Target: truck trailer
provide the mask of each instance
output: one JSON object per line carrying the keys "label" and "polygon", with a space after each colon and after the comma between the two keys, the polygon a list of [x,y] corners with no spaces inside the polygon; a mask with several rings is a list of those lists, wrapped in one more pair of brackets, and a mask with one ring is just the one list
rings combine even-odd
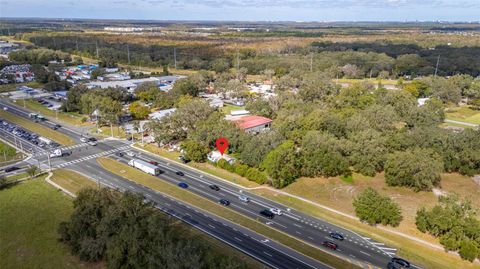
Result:
{"label": "truck trailer", "polygon": [[156,166],[142,160],[137,159],[133,159],[128,162],[128,165],[136,168],[144,172],[153,175],[157,176],[156,175],[160,174],[161,170]]}

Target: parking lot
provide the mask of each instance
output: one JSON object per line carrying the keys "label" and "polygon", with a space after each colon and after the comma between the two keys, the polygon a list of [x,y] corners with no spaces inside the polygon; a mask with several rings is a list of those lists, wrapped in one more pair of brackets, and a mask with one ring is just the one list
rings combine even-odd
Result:
{"label": "parking lot", "polygon": [[[59,144],[47,138],[39,136],[38,134],[28,131],[16,125],[5,120],[0,118],[0,129],[1,131],[9,133],[14,136],[29,142],[29,144],[34,145],[42,149],[47,150],[56,148],[60,146]],[[29,149],[24,149],[27,150]]]}

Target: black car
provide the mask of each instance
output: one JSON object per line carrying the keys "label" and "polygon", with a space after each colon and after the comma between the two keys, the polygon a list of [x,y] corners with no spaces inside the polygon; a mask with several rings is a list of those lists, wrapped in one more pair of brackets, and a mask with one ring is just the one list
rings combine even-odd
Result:
{"label": "black car", "polygon": [[344,240],[344,236],[339,233],[333,232],[329,234],[330,237],[334,239],[342,241]]}
{"label": "black car", "polygon": [[53,126],[51,127],[53,130],[57,130],[59,128],[57,126]]}
{"label": "black car", "polygon": [[176,174],[180,176],[184,176],[184,173],[180,171],[177,171]]}
{"label": "black car", "polygon": [[216,191],[219,191],[221,189],[216,185],[210,185],[209,188]]}
{"label": "black car", "polygon": [[183,156],[181,156],[177,158],[184,163],[188,163],[190,161]]}
{"label": "black car", "polygon": [[410,267],[410,263],[408,261],[401,258],[393,257],[391,260],[392,263],[397,264],[405,268],[409,268]]}
{"label": "black car", "polygon": [[230,201],[226,199],[221,199],[220,198],[219,203],[223,205],[228,206],[230,205]]}
{"label": "black car", "polygon": [[270,219],[273,219],[274,217],[274,213],[272,213],[269,209],[265,209],[261,211],[260,212],[261,215]]}
{"label": "black car", "polygon": [[7,172],[11,172],[17,170],[21,169],[20,168],[15,166],[11,166],[11,167],[4,168],[6,169],[3,171]]}
{"label": "black car", "polygon": [[123,157],[125,155],[121,152],[117,152],[115,155],[119,157]]}

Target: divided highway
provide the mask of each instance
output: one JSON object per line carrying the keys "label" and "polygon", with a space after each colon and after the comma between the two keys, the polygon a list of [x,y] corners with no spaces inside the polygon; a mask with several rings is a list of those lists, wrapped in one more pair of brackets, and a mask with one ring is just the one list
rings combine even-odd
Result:
{"label": "divided highway", "polygon": [[[156,161],[162,172],[157,178],[176,184],[183,182],[189,185],[188,190],[210,200],[217,202],[222,198],[231,201],[230,208],[252,219],[259,220],[268,225],[312,245],[340,256],[349,261],[364,268],[385,268],[390,260],[395,254],[395,250],[353,232],[295,210],[290,209],[283,205],[253,194],[242,187],[216,178],[183,165],[157,156],[151,155],[131,147],[128,142],[119,140],[103,140],[96,146],[92,146],[82,143],[66,148],[72,154],[66,157],[51,159],[51,165],[55,168],[70,168],[96,179],[102,184],[122,190],[129,190],[143,193],[148,199],[157,203],[158,207],[166,212],[179,218],[274,268],[329,268],[322,264],[281,245],[268,240],[259,235],[232,223],[225,224],[225,220],[220,220],[210,214],[192,209],[176,201],[172,201],[167,197],[145,187],[140,186],[108,172],[97,164],[96,157],[109,156],[126,164],[132,157],[126,155],[120,156],[119,152],[124,153],[130,151],[134,152],[136,158],[146,161]],[[28,162],[36,165],[40,162],[43,169],[48,167],[46,151],[35,150],[36,154]],[[259,213],[262,209],[277,208],[283,210],[283,215],[269,219],[262,217]],[[8,104],[4,100],[0,100],[0,106],[8,106],[9,111],[27,119],[29,111]],[[80,141],[81,131],[63,127],[57,130],[71,137],[76,141]],[[335,252],[323,247],[322,243],[327,240],[335,242],[339,247]],[[328,235],[333,232],[343,234],[345,239],[341,241],[335,240]],[[237,198],[241,195],[250,197],[250,202],[242,202]],[[47,121],[40,124],[50,127],[56,124]],[[216,191],[209,188],[213,184],[218,186],[221,190]],[[11,141],[14,137],[1,134],[4,139]],[[184,175],[178,175],[176,171],[181,171]]]}

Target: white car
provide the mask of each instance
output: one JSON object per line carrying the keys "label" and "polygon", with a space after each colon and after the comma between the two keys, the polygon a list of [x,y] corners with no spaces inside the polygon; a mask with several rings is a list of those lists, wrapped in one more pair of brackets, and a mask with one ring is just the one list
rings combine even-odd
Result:
{"label": "white car", "polygon": [[246,196],[241,196],[237,197],[243,202],[249,202],[250,200],[250,198]]}
{"label": "white car", "polygon": [[7,111],[8,109],[8,107],[3,107],[3,110]]}
{"label": "white car", "polygon": [[92,146],[96,146],[97,144],[97,142],[95,141],[89,141],[88,144]]}
{"label": "white car", "polygon": [[82,137],[81,136],[80,141],[84,143],[88,142],[88,138],[84,137]]}
{"label": "white car", "polygon": [[130,151],[131,152],[127,152],[126,154],[131,157],[134,157],[135,155],[135,153]]}
{"label": "white car", "polygon": [[280,209],[276,208],[271,208],[270,211],[271,212],[274,214],[279,215],[279,216],[282,215],[282,211]]}

